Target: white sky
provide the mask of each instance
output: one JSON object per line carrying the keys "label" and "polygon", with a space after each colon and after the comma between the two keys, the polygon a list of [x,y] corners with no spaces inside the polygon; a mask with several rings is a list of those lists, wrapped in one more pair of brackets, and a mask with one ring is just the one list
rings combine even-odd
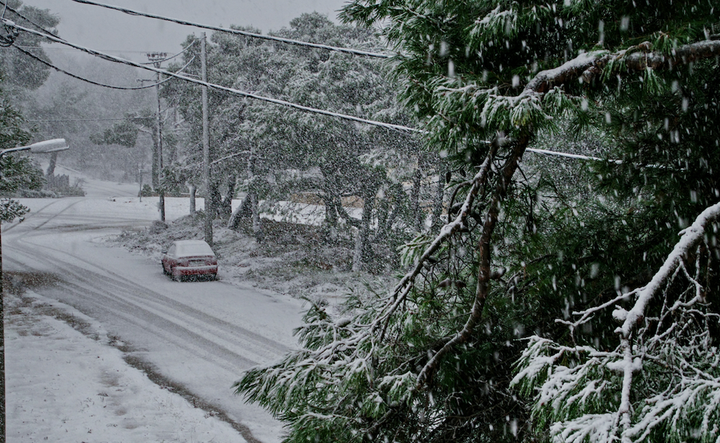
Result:
{"label": "white sky", "polygon": [[[186,36],[193,33],[199,34],[203,30],[142,17],[137,17],[95,6],[79,4],[69,0],[23,0],[23,4],[49,10],[60,18],[61,22],[58,28],[61,37],[71,42],[116,55],[120,54],[138,61],[146,61],[145,53],[155,51],[173,53],[178,52]],[[317,11],[336,21],[337,12],[348,0],[97,0],[97,2],[179,19],[210,25],[227,27],[231,25],[252,26],[266,33],[289,25],[290,20],[305,12]],[[47,53],[55,59],[55,51],[72,51],[53,44]]]}

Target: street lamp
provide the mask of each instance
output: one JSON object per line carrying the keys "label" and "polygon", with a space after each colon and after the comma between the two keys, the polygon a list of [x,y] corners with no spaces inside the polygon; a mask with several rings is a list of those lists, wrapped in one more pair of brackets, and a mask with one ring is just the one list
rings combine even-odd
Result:
{"label": "street lamp", "polygon": [[[5,357],[4,324],[4,304],[3,300],[4,290],[2,278],[2,264],[1,235],[0,238],[0,323],[0,356],[0,443],[6,443],[6,406],[5,383]],[[0,159],[5,155],[9,153],[25,151],[32,153],[49,153],[61,151],[69,149],[65,139],[53,139],[36,143],[30,145],[11,148],[0,151]]]}
{"label": "street lamp", "polygon": [[69,149],[65,139],[59,138],[40,142],[25,146],[11,148],[0,151],[0,159],[6,154],[14,152],[29,151],[32,153],[49,153],[61,151]]}

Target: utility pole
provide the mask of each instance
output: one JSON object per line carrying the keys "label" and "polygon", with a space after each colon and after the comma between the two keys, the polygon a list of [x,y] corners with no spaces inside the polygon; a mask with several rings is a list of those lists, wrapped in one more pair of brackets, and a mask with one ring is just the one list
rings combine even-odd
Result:
{"label": "utility pole", "polygon": [[[164,222],[165,220],[165,212],[164,189],[162,181],[163,176],[162,139],[162,124],[161,109],[160,88],[161,76],[160,72],[157,72],[157,81],[155,86],[157,99],[157,120],[156,124],[157,140],[157,158],[159,190],[159,200],[160,220]],[[167,58],[167,53],[159,52],[154,52],[146,54],[149,61],[152,62],[156,69],[160,69],[162,61]]]}
{"label": "utility pole", "polygon": [[[203,137],[203,177],[205,192],[205,213],[204,236],[206,242],[211,246],[213,245],[213,225],[214,211],[211,194],[210,178],[209,141],[208,97],[207,94],[207,87],[204,83],[202,86],[202,115]],[[203,32],[201,38],[201,79],[205,84],[207,81],[207,72],[206,33]]]}

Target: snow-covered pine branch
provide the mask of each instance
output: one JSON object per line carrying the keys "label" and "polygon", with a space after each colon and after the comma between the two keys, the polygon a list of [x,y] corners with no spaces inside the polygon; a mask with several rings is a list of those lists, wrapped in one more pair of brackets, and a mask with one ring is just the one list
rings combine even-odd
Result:
{"label": "snow-covered pine branch", "polygon": [[[534,396],[533,414],[538,423],[551,422],[550,431],[557,442],[612,442],[618,439],[628,443],[652,440],[662,433],[664,438],[683,440],[689,437],[702,437],[702,441],[720,441],[720,358],[717,345],[711,340],[709,331],[710,323],[720,324],[720,315],[706,310],[705,293],[714,289],[701,287],[699,281],[710,269],[712,258],[703,247],[708,227],[720,218],[720,202],[701,213],[691,226],[681,232],[681,238],[649,283],[643,287],[614,299],[616,305],[629,295],[635,298],[629,310],[616,306],[611,316],[622,324],[616,330],[620,342],[613,352],[603,352],[587,345],[563,346],[539,337],[532,337],[517,365],[518,371],[511,384]],[[599,311],[593,307],[573,314],[584,320]],[[602,303],[603,309],[611,309],[610,303]]]}

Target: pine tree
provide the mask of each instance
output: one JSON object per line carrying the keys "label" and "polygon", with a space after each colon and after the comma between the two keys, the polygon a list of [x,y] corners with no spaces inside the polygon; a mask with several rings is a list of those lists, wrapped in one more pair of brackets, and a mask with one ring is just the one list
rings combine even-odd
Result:
{"label": "pine tree", "polygon": [[[0,159],[0,194],[3,198],[0,202],[0,220],[4,222],[10,222],[18,218],[22,220],[23,216],[30,210],[17,201],[9,198],[21,188],[38,190],[43,187],[44,181],[42,172],[28,157],[8,155]],[[0,150],[8,149],[23,145],[29,142],[31,135],[25,128],[26,124],[24,118],[15,108],[6,96],[4,91],[0,89]]]}
{"label": "pine tree", "polygon": [[[237,390],[288,423],[287,441],[508,441],[553,438],[563,441],[643,440],[671,429],[674,439],[717,439],[718,408],[702,409],[703,401],[717,407],[717,307],[708,306],[717,286],[715,220],[717,216],[717,134],[710,127],[717,110],[713,80],[718,74],[720,10],[703,1],[567,1],[560,3],[490,1],[356,0],[344,8],[344,19],[367,24],[383,24],[385,36],[397,52],[394,67],[404,101],[424,123],[429,144],[450,163],[451,196],[446,223],[437,236],[420,235],[403,248],[408,271],[393,289],[354,293],[341,314],[313,305],[299,334],[303,347],[275,365],[250,371],[236,384]],[[523,160],[529,150],[550,145],[592,150],[609,161],[572,173],[554,164],[551,175],[539,168],[548,163]],[[532,397],[529,404],[509,387],[513,382]],[[519,374],[512,381],[512,366],[520,354]],[[672,229],[689,227],[679,243]],[[537,333],[528,344],[514,339]],[[623,323],[616,333],[614,320]]]}

